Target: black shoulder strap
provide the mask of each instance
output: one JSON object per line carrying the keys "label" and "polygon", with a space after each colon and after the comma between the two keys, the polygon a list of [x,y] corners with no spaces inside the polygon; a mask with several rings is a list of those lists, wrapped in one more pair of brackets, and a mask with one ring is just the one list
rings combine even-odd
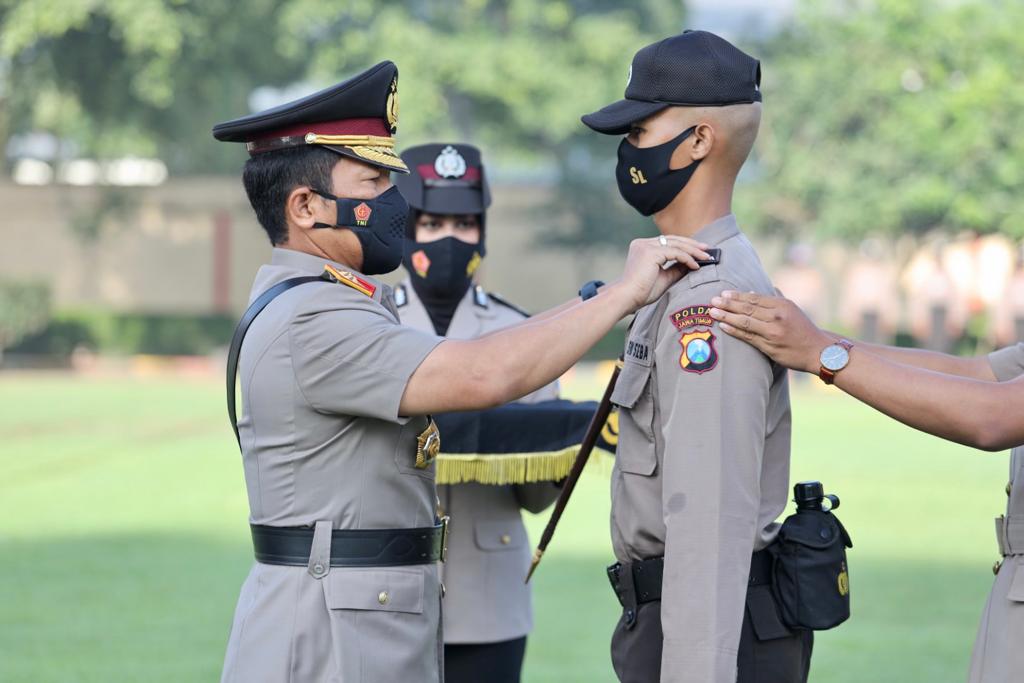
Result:
{"label": "black shoulder strap", "polygon": [[278,296],[292,288],[306,283],[318,281],[327,281],[321,276],[303,276],[289,279],[276,284],[260,295],[247,309],[235,329],[231,342],[228,355],[226,374],[227,406],[230,422],[240,447],[240,437],[237,423],[235,394],[239,356],[242,343],[249,327],[260,312]]}
{"label": "black shoulder strap", "polygon": [[525,310],[514,304],[502,296],[492,292],[488,292],[487,295],[490,299],[499,303],[506,307],[511,309],[527,318],[531,317],[531,314]]}

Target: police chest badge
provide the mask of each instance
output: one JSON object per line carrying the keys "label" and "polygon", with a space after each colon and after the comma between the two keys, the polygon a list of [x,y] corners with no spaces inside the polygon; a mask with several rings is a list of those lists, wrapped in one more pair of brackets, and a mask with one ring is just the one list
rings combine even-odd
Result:
{"label": "police chest badge", "polygon": [[682,347],[680,359],[680,367],[687,372],[702,374],[715,368],[718,362],[718,355],[715,345],[716,337],[711,330],[715,320],[710,316],[710,305],[697,305],[684,308],[671,314],[669,318],[678,331],[682,332],[679,342]]}
{"label": "police chest badge", "polygon": [[463,177],[466,173],[467,169],[467,164],[463,156],[453,146],[447,145],[435,159],[434,168],[435,172],[442,178],[451,179],[455,179]]}
{"label": "police chest badge", "polygon": [[429,418],[429,423],[426,429],[417,436],[417,444],[415,466],[418,469],[427,469],[436,459],[440,450],[440,434],[436,422],[431,418]]}

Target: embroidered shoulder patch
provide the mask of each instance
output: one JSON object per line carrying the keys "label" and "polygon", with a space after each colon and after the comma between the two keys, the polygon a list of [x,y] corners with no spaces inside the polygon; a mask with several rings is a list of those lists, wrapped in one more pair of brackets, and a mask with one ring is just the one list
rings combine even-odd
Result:
{"label": "embroidered shoulder patch", "polygon": [[679,364],[683,371],[702,374],[716,368],[718,361],[718,355],[715,345],[716,337],[710,328],[714,325],[715,321],[710,315],[711,304],[693,305],[678,310],[670,315],[669,319],[678,331],[682,332],[679,342],[682,348]]}
{"label": "embroidered shoulder patch", "polygon": [[669,319],[678,330],[682,330],[697,326],[712,327],[715,321],[711,316],[709,312],[711,308],[710,304],[693,305],[678,310],[670,315]]}
{"label": "embroidered shoulder patch", "polygon": [[684,371],[698,374],[702,374],[715,368],[718,361],[718,355],[715,346],[716,336],[709,330],[699,330],[682,334],[679,342],[682,346],[682,351],[680,359],[680,366]]}

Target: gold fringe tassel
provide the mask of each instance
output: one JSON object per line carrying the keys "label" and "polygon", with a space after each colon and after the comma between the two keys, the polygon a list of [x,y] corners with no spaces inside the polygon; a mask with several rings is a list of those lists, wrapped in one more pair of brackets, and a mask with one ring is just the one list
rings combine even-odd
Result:
{"label": "gold fringe tassel", "polygon": [[[493,485],[523,484],[544,481],[558,481],[569,474],[580,448],[578,444],[558,451],[506,454],[454,454],[442,453],[438,456],[436,466],[436,484],[478,483]],[[596,447],[591,456],[591,461],[600,454],[613,459],[613,454]]]}

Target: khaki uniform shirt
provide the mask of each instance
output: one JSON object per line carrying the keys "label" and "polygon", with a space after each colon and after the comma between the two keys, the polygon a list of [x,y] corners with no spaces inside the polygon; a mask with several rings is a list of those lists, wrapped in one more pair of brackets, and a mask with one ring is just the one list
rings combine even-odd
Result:
{"label": "khaki uniform shirt", "polygon": [[707,313],[711,298],[726,289],[775,293],[772,285],[751,245],[730,214],[702,228],[694,237],[722,250],[721,262],[687,275],[656,302],[639,311],[627,338],[623,368],[611,400],[620,407],[620,432],[612,483],[611,529],[614,552],[620,562],[665,556],[661,616],[664,638],[660,680],[687,683],[734,683],[737,673],[737,656],[752,552],[764,548],[777,534],[776,518],[784,511],[788,494],[791,420],[786,371],[750,346],[722,332]]}
{"label": "khaki uniform shirt", "polygon": [[[450,518],[447,562],[443,565],[443,578],[446,589],[443,614],[445,642],[462,644],[506,641],[526,636],[532,629],[531,589],[523,582],[531,560],[530,543],[521,517],[520,508],[539,513],[557,498],[559,490],[551,481],[517,486],[498,486],[472,483],[438,486],[442,508]],[[491,298],[480,287],[471,287],[456,309],[447,332],[448,338],[471,339],[520,322],[525,318],[523,314]],[[430,332],[434,329],[427,311],[407,280],[395,292],[402,324]],[[557,381],[522,399],[531,402],[558,398],[559,389]],[[442,452],[445,437],[442,432]]]}
{"label": "khaki uniform shirt", "polygon": [[[335,529],[430,527],[435,523],[434,470],[415,468],[416,437],[427,427],[427,418],[399,416],[399,402],[412,373],[442,338],[399,325],[389,287],[364,277],[377,288],[372,297],[343,284],[309,282],[279,295],[253,322],[240,352],[240,373],[243,414],[239,422],[244,472],[253,524],[289,527],[327,521]],[[374,568],[334,568],[318,579],[306,568],[255,563],[242,587],[228,645],[222,679],[225,683],[282,682],[380,683],[386,681],[441,682],[440,581],[437,564]],[[322,273],[326,260],[292,250],[274,249],[271,263],[260,268],[252,290],[252,299],[275,284],[292,277]]]}
{"label": "khaki uniform shirt", "polygon": [[[1010,478],[1007,488],[1008,499],[1006,515],[996,519],[997,542],[1004,558],[1000,567],[983,614],[972,656],[969,679],[971,683],[1007,683],[1024,679],[1024,447],[1016,447],[1011,453]],[[989,361],[998,381],[1012,380],[1024,373],[1024,344],[1018,344],[989,354]]]}

